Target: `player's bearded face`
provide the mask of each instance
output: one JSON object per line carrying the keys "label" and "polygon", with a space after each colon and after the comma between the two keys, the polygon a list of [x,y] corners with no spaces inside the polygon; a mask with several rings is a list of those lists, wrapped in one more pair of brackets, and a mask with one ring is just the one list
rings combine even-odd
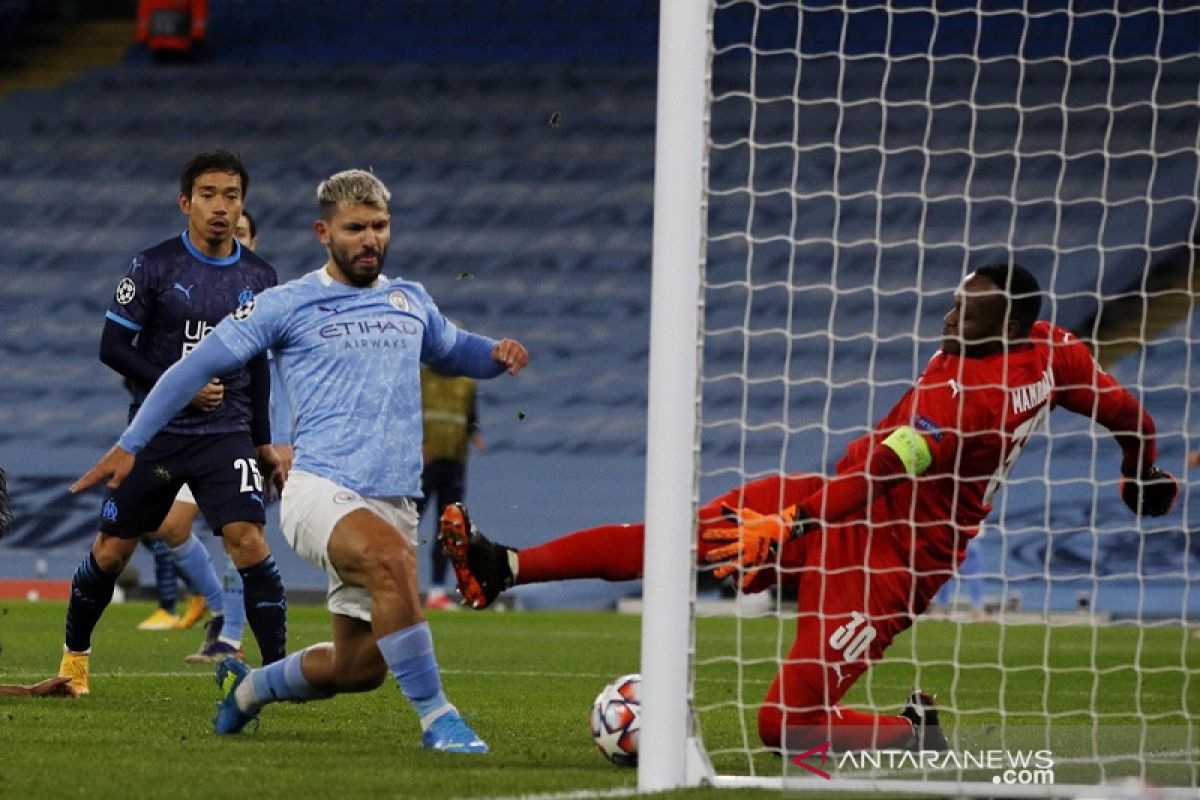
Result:
{"label": "player's bearded face", "polygon": [[332,262],[352,286],[365,287],[374,283],[382,269],[390,239],[390,217],[386,209],[356,204],[347,208],[340,207],[334,217],[328,224],[325,244],[329,250]]}
{"label": "player's bearded face", "polygon": [[989,278],[972,274],[963,283],[955,294],[954,305],[944,318],[942,352],[951,355],[962,355],[973,358],[984,357],[1001,351],[1004,347],[1005,314],[1007,306],[1004,293]]}

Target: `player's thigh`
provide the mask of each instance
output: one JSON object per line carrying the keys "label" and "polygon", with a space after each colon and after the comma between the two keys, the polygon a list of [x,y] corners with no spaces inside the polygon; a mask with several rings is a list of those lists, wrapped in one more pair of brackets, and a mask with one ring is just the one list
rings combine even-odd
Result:
{"label": "player's thigh", "polygon": [[798,585],[796,634],[782,673],[784,699],[789,704],[827,704],[836,702],[874,661],[878,660],[897,635],[911,625],[910,595],[912,588],[912,575],[900,560],[871,550],[874,545],[869,529],[863,525],[840,526],[836,532],[814,531],[807,535],[805,558]]}
{"label": "player's thigh", "polygon": [[[359,584],[369,563],[378,554],[371,548],[380,547],[390,553],[394,548],[411,550],[415,542],[418,519],[414,503],[406,498],[392,501],[364,497],[328,479],[302,471],[293,471],[284,490],[281,508],[281,528],[288,543],[298,554],[320,567],[332,577]],[[331,554],[331,546],[336,534],[337,564]]]}
{"label": "player's thigh", "polygon": [[169,510],[180,485],[180,480],[175,473],[176,442],[172,437],[160,435],[152,440],[137,457],[131,471],[118,488],[108,491],[102,503],[99,530],[103,535],[121,538],[135,538],[158,530]]}
{"label": "player's thigh", "polygon": [[176,547],[182,544],[190,535],[193,524],[199,509],[190,490],[185,486],[180,489],[167,515],[154,536],[172,547]]}
{"label": "player's thigh", "polygon": [[329,538],[328,552],[331,563],[344,582],[375,588],[414,583],[416,578],[415,548],[399,529],[373,508],[359,508],[342,517],[335,526]]}
{"label": "player's thigh", "polygon": [[265,525],[265,496],[263,479],[258,469],[255,452],[248,434],[215,434],[196,437],[186,475],[186,481],[194,496],[198,507],[214,531],[219,531],[231,523],[243,522],[259,526]]}
{"label": "player's thigh", "polygon": [[355,509],[338,520],[330,534],[327,546],[329,558],[338,575],[345,581],[363,586],[371,585],[378,570],[395,560],[402,536],[372,509],[364,507]]}

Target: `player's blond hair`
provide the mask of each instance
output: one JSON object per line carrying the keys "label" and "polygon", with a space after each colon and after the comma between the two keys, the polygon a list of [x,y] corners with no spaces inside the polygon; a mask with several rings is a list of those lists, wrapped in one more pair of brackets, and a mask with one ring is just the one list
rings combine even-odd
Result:
{"label": "player's blond hair", "polygon": [[317,195],[323,219],[331,219],[338,203],[346,203],[386,208],[391,196],[385,184],[377,176],[366,170],[352,169],[336,173],[320,183],[317,189]]}

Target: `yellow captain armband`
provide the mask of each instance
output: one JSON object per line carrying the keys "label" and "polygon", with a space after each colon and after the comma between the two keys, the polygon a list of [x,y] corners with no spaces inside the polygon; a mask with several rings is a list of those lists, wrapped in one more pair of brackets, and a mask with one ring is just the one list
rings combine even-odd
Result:
{"label": "yellow captain armband", "polygon": [[904,465],[908,475],[915,476],[922,474],[929,468],[932,462],[932,455],[927,441],[918,431],[909,426],[904,426],[897,429],[884,440],[883,444],[890,448],[901,460]]}

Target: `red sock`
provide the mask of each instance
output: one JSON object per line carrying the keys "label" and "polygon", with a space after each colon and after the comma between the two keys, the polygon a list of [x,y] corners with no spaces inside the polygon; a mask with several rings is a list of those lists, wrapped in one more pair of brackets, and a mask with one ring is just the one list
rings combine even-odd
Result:
{"label": "red sock", "polygon": [[[863,749],[883,749],[905,745],[913,731],[912,723],[905,717],[897,715],[878,715],[837,705],[832,712],[788,713],[786,721],[786,749],[790,752],[798,752],[829,741],[833,750],[840,752]],[[759,718],[760,737],[768,747],[781,747],[780,734],[784,727],[783,716],[778,706],[767,704],[760,709]]]}
{"label": "red sock", "polygon": [[534,547],[518,550],[519,567],[515,582],[519,584],[583,578],[598,578],[610,581],[622,581],[640,578],[642,574],[644,546],[644,525],[640,524],[604,525],[568,534]]}

